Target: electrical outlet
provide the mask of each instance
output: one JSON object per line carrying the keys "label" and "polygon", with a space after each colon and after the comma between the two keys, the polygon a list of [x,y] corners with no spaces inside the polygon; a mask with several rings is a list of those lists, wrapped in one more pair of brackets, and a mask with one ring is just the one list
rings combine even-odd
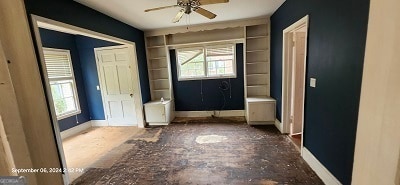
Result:
{"label": "electrical outlet", "polygon": [[310,78],[310,87],[311,87],[315,88],[316,86],[316,78]]}

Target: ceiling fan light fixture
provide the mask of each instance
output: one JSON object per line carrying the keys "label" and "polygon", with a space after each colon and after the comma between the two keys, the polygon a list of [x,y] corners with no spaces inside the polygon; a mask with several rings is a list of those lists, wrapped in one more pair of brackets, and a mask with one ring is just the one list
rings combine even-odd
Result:
{"label": "ceiling fan light fixture", "polygon": [[185,8],[185,12],[186,14],[190,14],[192,11],[192,10],[191,6],[186,6]]}
{"label": "ceiling fan light fixture", "polygon": [[179,22],[185,13],[185,10],[183,9],[181,9],[177,14],[173,20],[171,21],[174,23],[175,23]]}
{"label": "ceiling fan light fixture", "polygon": [[195,12],[201,15],[210,19],[214,19],[217,15],[199,6],[204,5],[213,4],[226,3],[230,1],[228,0],[177,0],[177,4],[176,5],[154,8],[145,10],[145,12],[153,11],[158,10],[175,7],[180,7],[181,9],[175,17],[172,22],[174,23],[179,22],[179,21],[185,13],[188,14]]}

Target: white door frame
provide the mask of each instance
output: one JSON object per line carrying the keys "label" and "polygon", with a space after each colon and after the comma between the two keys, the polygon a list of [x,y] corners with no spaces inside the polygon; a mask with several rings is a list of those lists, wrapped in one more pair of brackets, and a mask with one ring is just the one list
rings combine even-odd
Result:
{"label": "white door frame", "polygon": [[[130,58],[130,62],[131,66],[133,66],[137,65],[136,53],[136,49],[132,46],[128,45],[119,45],[121,46],[116,46],[102,47],[94,48],[94,51],[96,59],[96,64],[99,81],[100,89],[105,89],[102,82],[100,71],[100,66],[97,52],[102,50],[119,49],[128,48],[128,53]],[[143,109],[141,103],[139,106],[137,102],[141,102],[141,97],[139,93],[140,93],[139,76],[137,75],[133,75],[133,73],[138,74],[138,70],[137,72],[134,67],[132,72],[133,78],[133,87],[139,87],[138,90],[134,89],[133,92],[134,100],[135,104],[136,120],[138,121],[137,125],[142,124],[144,125],[144,122],[139,124],[140,120],[144,120],[143,113]],[[106,108],[105,99],[103,91],[100,91],[101,93],[103,104],[103,109],[105,117],[105,119],[109,126],[108,118],[105,116],[107,115]]]}
{"label": "white door frame", "polygon": [[[39,55],[42,68],[42,73],[45,77],[44,79],[46,83],[43,84],[45,88],[48,102],[49,101],[49,105],[53,105],[50,86],[47,76],[47,72],[45,66],[43,50],[43,46],[40,35],[39,27],[46,28],[57,31],[66,33],[83,35],[89,37],[108,41],[125,45],[131,47],[130,51],[134,56],[134,61],[133,70],[136,79],[139,79],[134,87],[139,90],[137,90],[137,96],[135,96],[139,98],[139,101],[135,101],[135,107],[141,110],[137,117],[138,123],[138,127],[144,128],[144,124],[143,105],[139,77],[136,52],[136,43],[122,39],[104,34],[86,29],[64,23],[46,18],[39,16],[31,14],[31,19],[34,32]],[[67,168],[64,152],[62,145],[62,141],[59,127],[57,118],[54,107],[50,106],[49,108],[50,110],[56,142],[60,159],[61,159],[62,167]],[[63,175],[64,184],[69,184],[69,176],[67,169]]]}
{"label": "white door frame", "polygon": [[[280,128],[281,126],[282,133],[290,133],[290,104],[291,92],[289,91],[291,83],[290,74],[290,62],[291,57],[287,57],[292,46],[291,40],[288,38],[290,33],[300,27],[306,26],[307,31],[305,37],[305,50],[304,61],[305,59],[304,67],[305,71],[304,76],[303,83],[306,84],[306,75],[307,69],[306,67],[307,61],[308,33],[309,20],[309,16],[307,15],[301,19],[290,26],[283,30],[283,40],[282,57],[283,61],[282,66],[282,114]],[[304,107],[305,99],[305,93],[306,85],[303,91],[303,102],[302,129],[302,133],[303,133],[304,129],[304,115],[305,111]],[[304,133],[302,135],[301,142],[301,151],[303,148],[303,141]]]}

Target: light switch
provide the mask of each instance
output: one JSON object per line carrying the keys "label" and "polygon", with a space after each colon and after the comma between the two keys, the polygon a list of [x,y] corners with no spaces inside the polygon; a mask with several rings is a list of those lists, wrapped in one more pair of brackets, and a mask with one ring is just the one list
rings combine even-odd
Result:
{"label": "light switch", "polygon": [[315,88],[316,86],[316,78],[310,78],[310,87],[311,87]]}
{"label": "light switch", "polygon": [[100,86],[98,85],[97,84],[96,88],[99,92],[100,89]]}

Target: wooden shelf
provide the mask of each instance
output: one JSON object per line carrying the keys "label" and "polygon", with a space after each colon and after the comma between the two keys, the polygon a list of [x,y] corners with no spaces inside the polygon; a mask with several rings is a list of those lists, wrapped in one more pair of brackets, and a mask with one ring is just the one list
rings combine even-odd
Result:
{"label": "wooden shelf", "polygon": [[247,39],[264,39],[268,38],[268,35],[260,35],[258,36],[249,36],[245,38]]}
{"label": "wooden shelf", "polygon": [[160,57],[149,58],[151,59],[149,60],[157,60],[166,59],[166,57],[164,56]]}
{"label": "wooden shelf", "polygon": [[166,78],[161,78],[163,79],[154,79],[150,81],[168,81],[170,79]]}
{"label": "wooden shelf", "polygon": [[257,84],[253,85],[248,85],[246,86],[252,88],[261,87],[265,87],[269,85],[267,84]]}
{"label": "wooden shelf", "polygon": [[268,73],[255,73],[251,74],[246,74],[246,76],[259,76],[268,75]]}
{"label": "wooden shelf", "polygon": [[150,49],[154,49],[167,47],[164,45],[156,45],[154,46],[149,46],[146,48]]}
{"label": "wooden shelf", "polygon": [[249,102],[257,102],[272,101],[276,101],[276,100],[268,96],[250,96],[246,98],[246,101]]}
{"label": "wooden shelf", "polygon": [[248,62],[245,64],[250,65],[264,64],[269,64],[269,62],[267,61],[260,61],[258,62]]}
{"label": "wooden shelf", "polygon": [[152,91],[169,91],[169,89],[155,89]]}
{"label": "wooden shelf", "polygon": [[157,70],[167,70],[169,68],[165,67],[160,67],[162,68],[154,68],[149,70],[154,70],[152,71]]}
{"label": "wooden shelf", "polygon": [[261,52],[265,52],[269,50],[267,49],[261,49],[257,50],[251,50],[245,51],[248,53]]}

